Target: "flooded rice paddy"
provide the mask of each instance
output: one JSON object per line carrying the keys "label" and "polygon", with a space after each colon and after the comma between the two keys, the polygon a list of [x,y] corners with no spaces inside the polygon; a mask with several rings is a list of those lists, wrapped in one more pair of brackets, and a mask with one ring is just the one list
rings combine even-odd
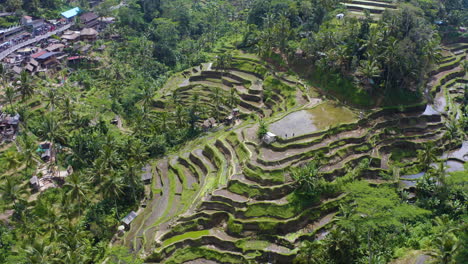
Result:
{"label": "flooded rice paddy", "polygon": [[324,102],[311,109],[307,109],[294,112],[271,124],[269,128],[272,133],[284,138],[291,137],[295,137],[319,131],[324,130],[336,125],[346,123],[350,123],[357,120],[357,115],[349,109],[330,102]]}

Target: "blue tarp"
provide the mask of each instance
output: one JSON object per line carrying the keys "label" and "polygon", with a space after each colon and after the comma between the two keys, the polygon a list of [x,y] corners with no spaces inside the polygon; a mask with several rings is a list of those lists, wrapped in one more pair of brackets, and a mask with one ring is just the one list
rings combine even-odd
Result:
{"label": "blue tarp", "polygon": [[62,13],[60,14],[64,17],[68,19],[73,17],[77,15],[81,11],[79,7],[75,7],[75,8],[69,10]]}

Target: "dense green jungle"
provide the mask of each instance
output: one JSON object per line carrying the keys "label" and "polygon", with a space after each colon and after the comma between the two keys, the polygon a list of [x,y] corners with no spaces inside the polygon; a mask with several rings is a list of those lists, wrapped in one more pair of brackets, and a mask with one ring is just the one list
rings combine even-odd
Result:
{"label": "dense green jungle", "polygon": [[211,263],[340,263],[399,264],[468,263],[468,0],[121,0],[0,0],[0,263],[16,264],[83,263]]}

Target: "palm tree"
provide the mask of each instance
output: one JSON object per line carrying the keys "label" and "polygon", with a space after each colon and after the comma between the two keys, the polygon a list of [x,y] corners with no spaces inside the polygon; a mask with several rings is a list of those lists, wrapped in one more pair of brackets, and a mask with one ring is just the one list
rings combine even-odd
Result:
{"label": "palm tree", "polygon": [[237,96],[236,90],[235,88],[231,88],[230,93],[228,100],[228,104],[231,108],[237,105],[239,101],[238,97]]}
{"label": "palm tree", "polygon": [[102,182],[100,186],[100,190],[104,198],[109,199],[113,199],[114,201],[117,217],[119,218],[117,203],[117,199],[123,194],[123,188],[124,186],[122,177],[118,174],[112,171],[110,173],[104,177]]}
{"label": "palm tree", "polygon": [[30,136],[26,133],[24,133],[20,135],[19,140],[21,144],[23,158],[26,166],[26,168],[30,168],[35,157],[36,157],[35,152],[36,148],[36,144],[31,136]]}
{"label": "palm tree", "polygon": [[381,70],[376,60],[372,59],[367,59],[369,60],[364,60],[360,62],[360,65],[356,73],[357,75],[362,77],[361,83],[362,82],[363,83],[365,87],[370,89],[373,85],[374,81],[373,78],[376,78],[380,76]]}
{"label": "palm tree", "polygon": [[26,257],[27,263],[36,264],[51,264],[56,263],[60,261],[56,256],[56,251],[55,244],[37,240],[34,240],[33,244],[27,246],[24,250]]}
{"label": "palm tree", "polygon": [[23,185],[20,185],[20,183],[12,177],[7,177],[5,181],[1,186],[0,184],[0,191],[2,199],[3,199],[8,202],[13,202],[15,208],[18,201],[22,200],[23,197],[26,192]]}
{"label": "palm tree", "polygon": [[460,246],[459,238],[455,235],[459,230],[460,228],[454,227],[455,223],[449,219],[447,215],[440,216],[442,217],[437,216],[434,221],[434,222],[439,229],[439,233],[433,242],[433,249],[429,253],[429,255],[436,259],[436,263],[446,264],[453,263],[453,258],[456,254]]}
{"label": "palm tree", "polygon": [[81,215],[81,206],[82,202],[88,200],[88,196],[91,190],[89,185],[90,179],[84,175],[78,173],[74,173],[66,178],[65,186],[68,190],[66,194],[70,202],[78,202],[79,215]]}
{"label": "palm tree", "polygon": [[74,111],[74,106],[72,101],[70,97],[68,96],[66,96],[63,101],[62,108],[62,112],[66,120],[70,121],[72,118]]}
{"label": "palm tree", "polygon": [[181,105],[177,105],[176,107],[175,116],[177,122],[177,126],[180,128],[182,128],[184,126],[185,122],[184,123],[185,116],[184,109]]}
{"label": "palm tree", "polygon": [[427,171],[430,167],[432,163],[434,163],[438,158],[437,159],[436,149],[433,143],[428,143],[424,145],[423,149],[417,151],[418,155],[418,161],[423,171]]}
{"label": "palm tree", "polygon": [[16,93],[15,89],[12,86],[8,85],[7,85],[4,92],[4,96],[3,96],[5,100],[9,102],[10,107],[12,106]]}
{"label": "palm tree", "polygon": [[219,110],[221,106],[221,102],[222,98],[221,99],[220,89],[216,88],[214,88],[214,90],[212,94],[211,93],[211,97],[213,101],[214,109],[213,114],[216,120],[217,119],[218,121],[219,117]]}
{"label": "palm tree", "polygon": [[34,87],[33,87],[29,76],[30,76],[26,71],[22,71],[20,75],[20,79],[21,83],[20,82],[19,90],[21,94],[23,100],[27,98],[28,98],[34,94]]}
{"label": "palm tree", "polygon": [[52,142],[62,142],[63,137],[59,130],[59,124],[57,120],[55,115],[51,113],[44,116],[42,120],[41,125],[39,129],[40,134],[48,140]]}
{"label": "palm tree", "polygon": [[56,89],[50,88],[48,90],[47,88],[46,95],[45,93],[47,103],[46,107],[47,107],[51,106],[52,112],[56,106],[57,100],[58,95]]}
{"label": "palm tree", "polygon": [[14,170],[18,168],[20,166],[21,162],[21,158],[18,152],[11,150],[4,153],[3,158],[5,161],[7,171],[8,170]]}

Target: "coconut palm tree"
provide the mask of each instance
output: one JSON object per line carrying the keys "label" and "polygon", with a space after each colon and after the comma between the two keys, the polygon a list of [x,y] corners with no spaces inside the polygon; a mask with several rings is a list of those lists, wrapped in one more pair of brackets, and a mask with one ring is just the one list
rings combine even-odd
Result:
{"label": "coconut palm tree", "polygon": [[117,204],[117,200],[123,193],[123,187],[124,189],[123,178],[118,173],[111,171],[109,174],[104,177],[102,182],[100,186],[100,191],[105,199],[110,199],[114,200],[115,207],[118,219],[119,217]]}
{"label": "coconut palm tree", "polygon": [[14,99],[16,95],[16,91],[15,90],[12,86],[8,85],[5,88],[3,97],[5,101],[7,101],[9,103],[10,107],[12,106]]}
{"label": "coconut palm tree", "polygon": [[90,194],[91,190],[89,185],[90,179],[84,175],[78,173],[74,173],[67,177],[64,187],[69,190],[65,193],[67,197],[71,203],[77,203],[78,207],[79,214],[81,217],[81,206],[83,202],[89,199],[88,195]]}
{"label": "coconut palm tree", "polygon": [[15,170],[20,166],[21,162],[21,157],[19,153],[13,150],[9,150],[3,154],[3,158],[5,161],[7,171],[8,170]]}
{"label": "coconut palm tree", "polygon": [[56,263],[60,261],[56,256],[56,245],[53,243],[47,243],[43,241],[38,240],[34,240],[32,244],[27,246],[24,250],[26,257],[27,263],[36,264],[51,264]]}
{"label": "coconut palm tree", "polygon": [[427,171],[430,168],[431,164],[438,160],[437,156],[436,151],[435,145],[431,143],[428,143],[424,145],[423,149],[417,151],[417,158],[420,165],[423,171]]}
{"label": "coconut palm tree", "polygon": [[34,94],[34,88],[32,84],[30,76],[26,71],[22,71],[20,75],[20,81],[21,81],[19,86],[18,89],[19,90],[23,100],[30,97]]}
{"label": "coconut palm tree", "polygon": [[0,186],[0,192],[2,199],[3,199],[8,202],[13,202],[15,208],[18,201],[22,200],[22,199],[26,193],[24,186],[19,183],[15,178],[16,177],[6,177],[6,178],[5,182],[1,185]]}
{"label": "coconut palm tree", "polygon": [[363,83],[364,87],[372,91],[372,89],[374,82],[373,78],[376,78],[380,76],[381,70],[379,66],[377,61],[373,59],[370,59],[366,60],[362,60],[358,69],[356,73],[358,77],[359,76],[362,77],[361,82]]}

